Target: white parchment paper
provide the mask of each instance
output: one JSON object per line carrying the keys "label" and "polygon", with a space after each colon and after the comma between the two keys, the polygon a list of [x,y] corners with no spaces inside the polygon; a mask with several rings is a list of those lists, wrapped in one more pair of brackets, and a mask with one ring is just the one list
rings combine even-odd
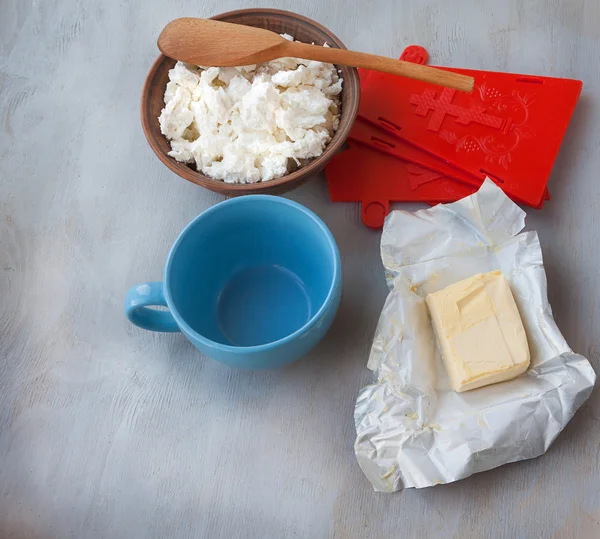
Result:
{"label": "white parchment paper", "polygon": [[[355,405],[356,440],[355,451],[360,466],[377,491],[393,491],[409,487],[424,487],[455,481],[510,462],[532,458],[543,454],[591,392],[595,381],[595,373],[587,360],[571,350],[555,323],[547,297],[547,285],[537,232],[522,232],[526,215],[491,180],[486,180],[478,192],[458,202],[415,212],[393,211],[386,220],[381,241],[381,253],[390,292],[382,311],[367,366],[378,374],[377,382],[362,389]],[[531,355],[531,368],[517,379],[459,394],[450,390],[425,301],[426,295],[473,275],[500,269],[509,282],[526,329]]]}

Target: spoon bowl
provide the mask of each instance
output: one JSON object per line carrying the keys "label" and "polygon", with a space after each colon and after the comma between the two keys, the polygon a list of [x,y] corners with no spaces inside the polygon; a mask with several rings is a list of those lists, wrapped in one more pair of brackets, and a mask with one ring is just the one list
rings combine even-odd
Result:
{"label": "spoon bowl", "polygon": [[234,67],[259,63],[269,61],[278,57],[278,51],[284,47],[289,42],[280,35],[265,29],[226,22],[222,20],[208,19],[180,18],[168,23],[159,36],[157,43],[159,49],[164,55],[185,62],[203,66]]}

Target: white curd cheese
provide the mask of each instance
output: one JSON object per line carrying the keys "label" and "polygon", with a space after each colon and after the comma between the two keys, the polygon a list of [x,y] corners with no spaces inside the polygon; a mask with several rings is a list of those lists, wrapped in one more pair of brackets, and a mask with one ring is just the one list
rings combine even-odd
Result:
{"label": "white curd cheese", "polygon": [[230,183],[253,183],[281,177],[294,168],[322,154],[339,124],[342,81],[332,64],[293,58],[282,58],[267,63],[233,68],[199,67],[179,62],[169,71],[169,80],[164,96],[165,106],[159,118],[161,130],[171,144],[169,155],[178,161],[193,164],[202,174]]}

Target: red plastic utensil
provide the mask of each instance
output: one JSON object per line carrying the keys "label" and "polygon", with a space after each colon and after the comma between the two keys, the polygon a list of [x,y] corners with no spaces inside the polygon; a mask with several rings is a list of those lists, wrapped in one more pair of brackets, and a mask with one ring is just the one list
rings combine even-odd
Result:
{"label": "red plastic utensil", "polygon": [[471,70],[452,70],[475,77],[475,90],[471,95],[411,81],[398,82],[396,78],[371,71],[365,82],[365,89],[361,96],[360,118],[378,126],[394,137],[412,145],[453,167],[482,180],[487,176],[500,185],[507,194],[516,200],[535,207],[543,203],[548,178],[582,87],[582,81]]}
{"label": "red plastic utensil", "polygon": [[379,152],[431,171],[454,179],[459,182],[477,187],[481,186],[482,181],[479,177],[468,174],[458,168],[450,166],[445,162],[434,157],[401,139],[393,136],[387,132],[370,123],[358,120],[354,126],[348,139]]}
{"label": "red plastic utensil", "polygon": [[426,201],[431,204],[451,202],[469,195],[476,191],[477,187],[456,181],[441,174],[375,151],[354,141],[349,140],[349,149],[334,156],[327,165],[326,171],[331,199],[337,202],[346,202],[361,201],[362,205],[361,213],[364,224],[372,228],[380,228],[389,210],[389,201],[418,202]]}
{"label": "red plastic utensil", "polygon": [[[439,147],[424,147],[408,138],[401,125],[379,113],[376,118],[366,115],[360,116],[354,127],[349,139],[351,150],[335,157],[331,165],[326,168],[331,200],[336,201],[363,201],[363,221],[370,227],[381,227],[391,201],[426,201],[432,204],[456,200],[471,193],[465,187],[480,184],[490,170],[477,166],[477,159],[461,159],[461,148],[455,148],[455,160],[450,159],[447,151],[439,152]],[[549,139],[551,148],[543,155],[556,154],[581,89],[581,82],[565,79],[554,79],[485,72],[473,72],[481,75],[483,82],[497,76],[507,82],[507,77],[518,78],[520,84],[547,84],[546,88],[558,88],[557,98],[562,99],[558,119],[550,120],[550,133],[543,126],[542,132],[544,145]],[[528,187],[528,179],[521,176],[507,183],[503,176],[492,176],[513,199],[540,209],[550,196],[545,186],[554,158],[540,167],[547,171],[546,178],[542,174],[534,175],[532,185]],[[380,77],[366,70],[359,70],[361,81],[363,112],[379,106],[382,110],[404,110],[394,99],[395,95],[403,96],[395,87],[382,93]],[[425,64],[428,55],[424,47],[410,46],[403,52],[401,59]],[[516,189],[516,195],[508,190],[520,179],[525,181],[525,188]],[[511,100],[505,99],[495,105],[504,110]],[[352,166],[341,165],[342,154],[347,156]],[[552,95],[542,92],[545,101],[553,102]],[[542,185],[541,196],[536,202],[527,202],[522,199],[535,200]],[[529,125],[531,121],[528,116],[522,124]],[[513,119],[509,132],[513,131],[516,124]],[[539,110],[535,108],[535,119],[540,117]],[[462,157],[472,157],[467,150]],[[484,116],[483,121],[496,125]],[[446,121],[450,114],[446,114],[441,123]],[[428,197],[432,190],[440,191]],[[513,113],[521,110],[519,104]],[[378,175],[374,181],[374,169]],[[449,108],[450,113],[458,110]],[[356,162],[359,155],[362,162]],[[432,116],[440,112],[434,110]],[[536,195],[526,195],[534,191]],[[419,187],[426,184],[428,188]]]}
{"label": "red plastic utensil", "polygon": [[[398,138],[392,136],[387,132],[368,122],[358,120],[353,127],[349,140],[380,153],[417,166],[461,183],[478,187],[482,184],[482,179],[466,173],[460,169],[449,165],[444,161],[438,159]],[[541,209],[545,200],[550,200],[550,195],[546,188],[544,198],[535,209]],[[459,187],[455,200],[457,200],[464,191]],[[406,197],[412,201],[414,195],[410,194]],[[376,155],[370,155],[371,159],[375,159]],[[450,185],[445,192],[449,193]],[[399,202],[404,199],[395,199]],[[397,192],[397,197],[401,194]]]}
{"label": "red plastic utensil", "polygon": [[[394,148],[394,156],[412,162],[416,159],[427,168],[441,172],[449,177],[471,183],[475,176],[465,178],[460,174],[460,170],[449,166],[443,161],[434,156],[407,144],[403,141],[398,144],[398,139],[390,139],[385,141],[385,145]],[[399,59],[406,61],[422,64],[428,61],[428,54],[425,48],[417,45],[407,46]],[[364,135],[369,127],[379,127],[376,123],[362,117],[363,123],[356,122],[352,135],[366,143]],[[389,149],[379,142],[373,141],[373,139],[384,140],[383,129],[371,129],[370,136],[375,145],[370,144],[369,147],[389,154]],[[362,90],[366,91],[370,70],[359,70]],[[544,199],[535,209],[541,209],[545,200],[550,200],[550,194],[546,187]],[[482,179],[478,176],[477,181],[478,186]],[[422,151],[422,155],[417,154]]]}

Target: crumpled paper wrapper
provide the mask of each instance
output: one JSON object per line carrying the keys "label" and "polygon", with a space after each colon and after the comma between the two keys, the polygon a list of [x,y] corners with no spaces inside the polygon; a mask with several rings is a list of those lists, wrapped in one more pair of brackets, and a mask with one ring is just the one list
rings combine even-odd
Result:
{"label": "crumpled paper wrapper", "polygon": [[[356,442],[355,453],[360,466],[376,491],[390,492],[410,487],[420,488],[456,481],[503,464],[536,457],[544,453],[592,391],[596,376],[589,362],[571,350],[555,323],[547,297],[547,283],[537,232],[523,232],[525,213],[488,179],[477,193],[458,202],[412,213],[401,211],[392,212],[386,220],[381,241],[381,253],[390,292],[382,311],[367,366],[378,374],[377,382],[362,389],[355,405]],[[509,282],[525,327],[531,354],[531,366],[525,374],[513,380],[459,394],[450,390],[425,301],[426,295],[473,275],[500,269]]]}

